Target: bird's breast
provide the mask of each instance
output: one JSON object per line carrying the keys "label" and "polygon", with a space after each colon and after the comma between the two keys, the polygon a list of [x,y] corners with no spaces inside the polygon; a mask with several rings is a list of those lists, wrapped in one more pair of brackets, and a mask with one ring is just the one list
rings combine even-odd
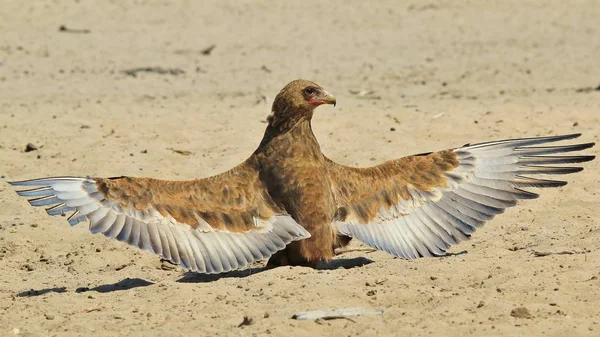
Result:
{"label": "bird's breast", "polygon": [[319,226],[331,223],[336,209],[330,186],[331,182],[322,162],[300,157],[290,157],[286,156],[280,157],[275,156],[271,158],[266,158],[261,176],[275,202],[281,206],[297,221],[305,227]]}

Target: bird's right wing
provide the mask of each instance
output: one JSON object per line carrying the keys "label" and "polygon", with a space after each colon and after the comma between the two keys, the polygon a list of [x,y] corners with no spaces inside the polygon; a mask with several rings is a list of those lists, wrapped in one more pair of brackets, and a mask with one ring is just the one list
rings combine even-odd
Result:
{"label": "bird's right wing", "polygon": [[13,182],[12,186],[33,188],[16,191],[19,195],[29,198],[31,206],[46,206],[48,215],[58,215],[73,212],[67,220],[73,225],[88,219],[91,233],[101,233],[106,236],[155,253],[172,262],[201,273],[219,273],[241,268],[254,261],[266,259],[292,241],[308,238],[310,234],[274,203],[259,179],[257,170],[246,162],[231,170],[217,176],[191,181],[163,181],[154,179],[129,177],[101,178],[55,177]]}
{"label": "bird's right wing", "polygon": [[424,256],[441,255],[453,244],[465,239],[478,228],[508,207],[516,205],[517,200],[537,198],[538,194],[522,189],[530,187],[561,187],[567,182],[534,178],[529,175],[545,174],[550,175],[580,172],[581,167],[563,166],[563,164],[579,163],[593,160],[593,155],[560,156],[556,154],[583,150],[592,147],[595,143],[555,146],[536,146],[542,144],[577,138],[580,134],[562,136],[515,139],[469,145],[459,148],[397,159],[369,168],[351,168],[328,161],[333,191],[338,201],[337,226],[341,234],[356,238],[370,246],[404,258],[412,259]]}

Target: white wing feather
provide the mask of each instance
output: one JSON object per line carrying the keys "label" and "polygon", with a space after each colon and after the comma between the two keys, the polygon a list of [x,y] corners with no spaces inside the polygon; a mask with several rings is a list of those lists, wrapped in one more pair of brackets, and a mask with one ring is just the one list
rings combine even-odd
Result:
{"label": "white wing feather", "polygon": [[220,273],[242,268],[255,261],[266,259],[292,241],[308,238],[311,235],[288,215],[276,215],[266,221],[256,218],[257,230],[239,233],[214,230],[203,220],[199,218],[199,226],[195,228],[178,222],[170,216],[164,217],[154,209],[140,211],[132,209],[124,209],[116,203],[106,200],[98,191],[93,178],[55,177],[16,182],[12,182],[12,186],[25,187],[37,187],[16,192],[21,196],[28,197],[31,206],[50,206],[47,210],[48,215],[62,215],[73,212],[67,221],[73,226],[84,220],[89,220],[89,228],[92,233],[99,233],[159,255],[165,259],[182,266],[192,271],[204,273]]}
{"label": "white wing feather", "polygon": [[466,239],[478,228],[508,207],[515,206],[519,199],[536,199],[539,195],[522,189],[526,187],[555,187],[564,186],[567,182],[532,178],[527,176],[533,174],[567,174],[581,171],[582,167],[562,166],[543,166],[586,162],[592,160],[595,156],[547,156],[553,154],[584,150],[593,146],[593,143],[561,146],[533,147],[535,145],[576,138],[581,134],[561,136],[515,139],[469,145],[454,150],[459,162],[458,168],[446,173],[447,186],[425,192],[409,188],[411,199],[402,201],[390,209],[382,208],[376,218],[365,225],[355,218],[336,223],[338,230],[341,234],[356,238],[368,245],[402,258],[411,259],[426,256],[441,256],[452,245]]}

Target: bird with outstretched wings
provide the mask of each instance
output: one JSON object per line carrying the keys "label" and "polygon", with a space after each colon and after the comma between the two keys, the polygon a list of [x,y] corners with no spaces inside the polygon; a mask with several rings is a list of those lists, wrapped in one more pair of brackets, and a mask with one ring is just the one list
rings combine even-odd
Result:
{"label": "bird with outstretched wings", "polygon": [[284,87],[275,99],[263,139],[255,152],[245,161],[227,172],[207,178],[187,181],[170,181],[147,178],[127,177],[105,178],[54,177],[12,182],[20,196],[27,197],[31,206],[44,206],[49,215],[69,215],[68,222],[72,225],[88,220],[90,230],[154,253],[189,270],[205,273],[219,273],[242,268],[253,262],[269,258],[272,265],[315,265],[320,261],[329,261],[334,255],[334,248],[346,245],[353,237],[372,247],[406,259],[443,255],[450,246],[468,238],[476,229],[520,200],[537,198],[538,194],[528,191],[530,187],[561,187],[567,182],[535,178],[537,174],[552,175],[580,172],[583,168],[566,164],[583,163],[595,158],[590,155],[561,155],[591,148],[594,144],[557,145],[553,143],[577,138],[581,134],[514,139],[467,145],[458,148],[400,158],[367,168],[355,168],[338,164],[323,155],[311,127],[311,119],[316,106],[336,103],[335,97],[311,81],[296,80]]}

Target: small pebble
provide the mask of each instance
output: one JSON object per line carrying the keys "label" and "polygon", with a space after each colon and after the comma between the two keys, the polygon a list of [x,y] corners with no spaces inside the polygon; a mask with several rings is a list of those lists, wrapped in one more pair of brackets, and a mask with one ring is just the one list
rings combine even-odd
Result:
{"label": "small pebble", "polygon": [[533,317],[527,308],[523,307],[519,307],[512,310],[511,310],[510,314],[512,317],[529,319],[533,318]]}
{"label": "small pebble", "polygon": [[28,143],[25,148],[24,152],[28,152],[35,151],[39,148],[37,146],[31,143]]}

